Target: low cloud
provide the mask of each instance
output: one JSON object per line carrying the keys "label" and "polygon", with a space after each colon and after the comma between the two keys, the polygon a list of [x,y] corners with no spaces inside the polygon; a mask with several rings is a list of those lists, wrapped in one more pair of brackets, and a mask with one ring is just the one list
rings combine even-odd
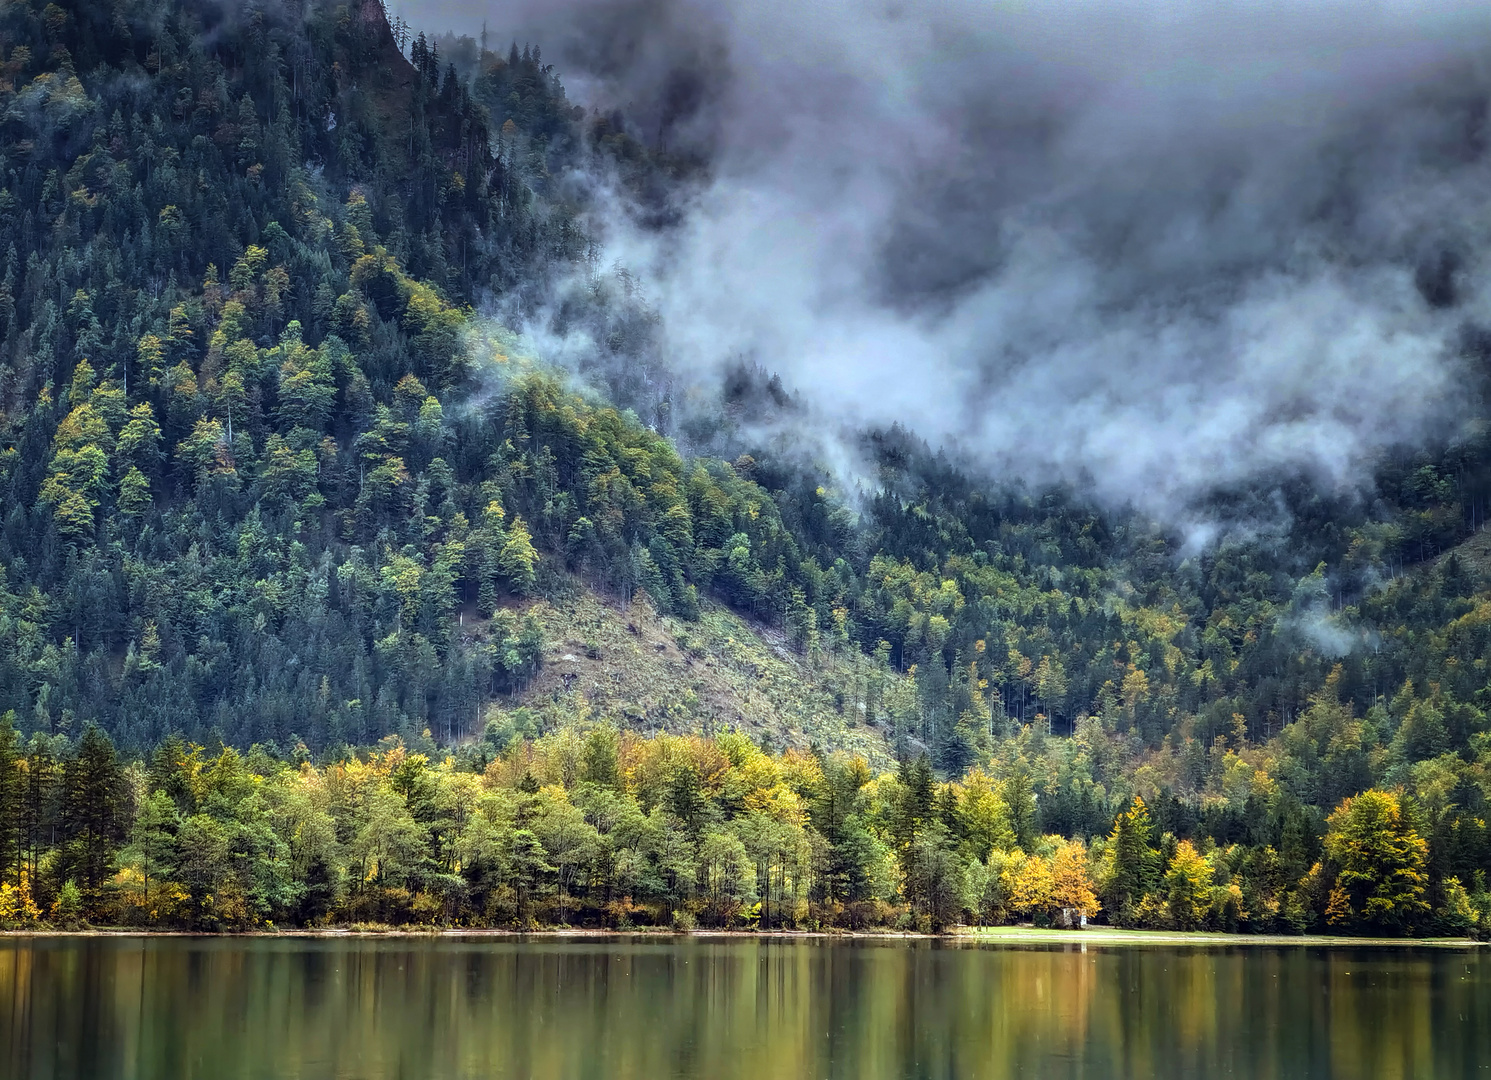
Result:
{"label": "low cloud", "polygon": [[743,360],[781,374],[815,428],[898,424],[1003,474],[1088,485],[1099,497],[1179,520],[1214,488],[1300,475],[1337,491],[1361,485],[1382,450],[1452,436],[1474,398],[1461,344],[1469,328],[1491,322],[1485,274],[1491,242],[1491,171],[1488,167],[1491,13],[1482,5],[1439,3],[1055,3],[795,4],[782,0],[578,0],[474,6],[448,0],[420,7],[420,19],[540,44],[580,101],[623,110],[642,138],[689,145],[710,160],[709,178],[668,231],[637,225],[619,204],[598,223],[607,256],[635,270],[658,312],[668,366],[682,379],[708,387]]}

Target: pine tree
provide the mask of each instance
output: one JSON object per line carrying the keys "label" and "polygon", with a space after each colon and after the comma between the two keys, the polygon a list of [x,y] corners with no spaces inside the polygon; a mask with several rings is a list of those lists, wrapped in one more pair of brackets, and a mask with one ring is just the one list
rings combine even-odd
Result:
{"label": "pine tree", "polygon": [[22,785],[21,758],[14,711],[0,715],[0,884],[20,883],[22,858]]}
{"label": "pine tree", "polygon": [[1160,854],[1153,844],[1153,823],[1144,800],[1136,796],[1127,810],[1118,816],[1108,842],[1108,871],[1104,889],[1106,907],[1119,918],[1123,918],[1156,886],[1160,865]]}
{"label": "pine tree", "polygon": [[87,724],[74,752],[64,765],[63,790],[65,800],[62,822],[69,863],[76,875],[87,904],[97,903],[103,883],[112,872],[115,853],[124,834],[125,812],[122,773],[114,745],[107,735],[95,725]]}

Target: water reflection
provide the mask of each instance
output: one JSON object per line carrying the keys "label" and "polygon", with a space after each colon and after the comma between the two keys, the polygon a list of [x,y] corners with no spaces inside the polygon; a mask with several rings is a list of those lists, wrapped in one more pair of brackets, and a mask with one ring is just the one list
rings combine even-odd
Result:
{"label": "water reflection", "polygon": [[749,939],[12,939],[0,940],[0,1077],[340,1077],[374,1080],[411,1077],[618,1078],[914,1078],[1113,1077],[1402,1078],[1471,1076],[1491,1059],[1491,971],[1479,951],[1280,948],[1017,947],[944,943]]}

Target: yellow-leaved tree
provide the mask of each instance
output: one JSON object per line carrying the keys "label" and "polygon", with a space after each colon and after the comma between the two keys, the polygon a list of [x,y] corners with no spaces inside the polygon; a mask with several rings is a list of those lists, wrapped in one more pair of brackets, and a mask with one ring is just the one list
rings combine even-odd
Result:
{"label": "yellow-leaved tree", "polygon": [[1054,904],[1053,892],[1054,886],[1051,862],[1037,854],[1026,855],[1016,849],[1014,856],[1006,865],[1005,874],[1010,908],[1019,915],[1031,917],[1048,912]]}
{"label": "yellow-leaved tree", "polygon": [[1196,929],[1205,918],[1210,907],[1213,869],[1188,839],[1180,842],[1164,876],[1166,899],[1170,913],[1177,926],[1182,929]]}
{"label": "yellow-leaved tree", "polygon": [[1328,921],[1338,925],[1357,925],[1386,930],[1408,930],[1431,909],[1426,897],[1428,844],[1414,826],[1398,794],[1374,789],[1343,801],[1328,819],[1325,841],[1326,870],[1333,878],[1327,910]]}
{"label": "yellow-leaved tree", "polygon": [[1080,915],[1093,916],[1100,908],[1095,886],[1089,872],[1087,848],[1081,839],[1072,839],[1058,848],[1053,858],[1051,867],[1053,904],[1058,907],[1071,910]]}

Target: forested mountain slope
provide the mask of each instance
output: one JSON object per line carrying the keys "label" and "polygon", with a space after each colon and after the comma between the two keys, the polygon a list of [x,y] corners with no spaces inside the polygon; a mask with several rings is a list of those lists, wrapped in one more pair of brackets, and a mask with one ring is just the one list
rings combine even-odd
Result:
{"label": "forested mountain slope", "polygon": [[[777,745],[927,760],[947,778],[979,765],[1033,798],[1023,834],[1106,835],[1137,793],[1149,801],[1157,833],[1205,843],[1283,852],[1290,884],[1311,869],[1332,807],[1371,786],[1402,787],[1432,847],[1433,882],[1469,881],[1489,866],[1486,656],[1491,602],[1479,547],[1491,458],[1483,428],[1379,464],[1374,492],[1323,495],[1305,480],[1219,494],[1205,512],[1220,523],[1287,522],[1192,546],[1142,516],[963,469],[901,429],[863,433],[863,452],[879,471],[871,490],[847,491],[826,471],[732,433],[740,409],[791,409],[781,389],[747,374],[669,439],[668,375],[629,364],[647,340],[647,313],[590,266],[584,191],[564,178],[591,162],[615,169],[651,227],[669,228],[669,192],[704,165],[646,149],[616,116],[586,116],[535,53],[474,53],[457,72],[421,37],[400,46],[376,2],[27,1],[0,7],[0,493],[0,712],[44,754],[62,754],[92,724],[127,754],[146,753],[171,734],[276,753],[343,754],[394,733],[425,748],[463,743],[474,768],[571,719],[677,732],[738,726]],[[521,340],[476,312],[496,303],[521,312],[562,277],[591,284],[556,310],[611,349],[594,371],[615,404],[527,356]],[[1486,336],[1467,328],[1467,397],[1481,397]],[[637,632],[618,630],[639,594],[648,609]],[[673,666],[647,669],[637,651],[645,639]],[[794,701],[790,672],[815,669]]]}
{"label": "forested mountain slope", "polygon": [[463,641],[452,614],[463,601],[491,614],[497,591],[529,589],[537,560],[517,507],[503,509],[498,449],[522,460],[529,447],[506,440],[522,406],[555,407],[552,387],[465,416],[461,435],[441,418],[441,400],[465,399],[478,384],[461,337],[473,292],[568,255],[568,227],[534,215],[517,166],[459,84],[428,63],[418,71],[398,55],[379,6],[144,4],[7,5],[0,17],[6,52],[3,429],[5,648],[0,691],[28,729],[75,732],[84,719],[102,723],[129,745],[146,745],[168,730],[221,730],[227,738],[357,740],[410,725],[445,731],[533,669],[540,646],[507,620]]}

